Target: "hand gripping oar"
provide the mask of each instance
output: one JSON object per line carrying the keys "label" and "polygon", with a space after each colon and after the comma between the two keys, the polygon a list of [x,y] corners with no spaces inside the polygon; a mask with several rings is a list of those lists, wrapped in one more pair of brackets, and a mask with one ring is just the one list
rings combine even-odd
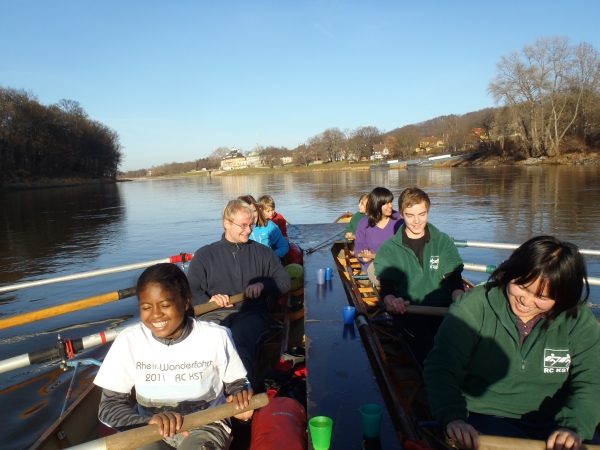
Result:
{"label": "hand gripping oar", "polygon": [[[440,316],[445,316],[449,308],[445,307],[423,306],[415,305],[406,305],[406,313],[409,314],[425,315]],[[387,313],[397,313],[391,308],[387,308]]]}
{"label": "hand gripping oar", "polygon": [[[503,437],[487,435],[479,435],[479,450],[513,450],[517,449],[522,450],[546,450],[546,442],[537,440],[523,439]],[[579,448],[582,450],[600,450],[600,446],[596,445],[582,444]]]}
{"label": "hand gripping oar", "polygon": [[[159,441],[164,438],[159,432],[159,425],[148,425],[142,427],[111,435],[104,438],[71,447],[70,448],[74,450],[127,450],[134,449],[155,442]],[[267,395],[263,393],[255,395],[250,399],[248,407],[242,409],[236,410],[233,403],[228,403],[212,408],[185,416],[179,433],[211,423],[231,417],[238,414],[266,406],[269,402]]]}
{"label": "hand gripping oar", "polygon": [[[213,302],[209,302],[194,306],[194,310],[196,317],[211,311],[222,308],[217,303]],[[240,293],[242,294],[237,294],[229,297],[229,304],[235,304],[247,299],[245,293]]]}

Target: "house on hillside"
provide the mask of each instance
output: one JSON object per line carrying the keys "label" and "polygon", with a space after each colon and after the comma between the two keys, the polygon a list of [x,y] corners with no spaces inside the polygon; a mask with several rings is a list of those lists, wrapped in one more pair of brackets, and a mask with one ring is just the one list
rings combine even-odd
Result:
{"label": "house on hillside", "polygon": [[247,166],[251,167],[255,167],[263,165],[261,159],[261,154],[260,150],[253,150],[248,154],[246,158]]}
{"label": "house on hillside", "polygon": [[484,129],[482,128],[473,128],[472,131],[471,136],[476,139],[480,142],[486,142],[490,139],[488,135]]}
{"label": "house on hillside", "polygon": [[390,152],[386,145],[382,143],[378,144],[373,144],[372,153],[370,157],[371,160],[379,160],[386,159],[390,156]]}
{"label": "house on hillside", "polygon": [[291,157],[281,157],[280,160],[282,165],[291,164],[293,162],[293,158]]}
{"label": "house on hillside", "polygon": [[422,138],[419,143],[419,147],[415,151],[416,153],[423,152],[427,153],[437,149],[443,149],[443,139],[433,136],[430,137]]}
{"label": "house on hillside", "polygon": [[246,158],[243,155],[237,148],[233,147],[223,158],[221,161],[221,170],[233,170],[247,167],[248,165]]}

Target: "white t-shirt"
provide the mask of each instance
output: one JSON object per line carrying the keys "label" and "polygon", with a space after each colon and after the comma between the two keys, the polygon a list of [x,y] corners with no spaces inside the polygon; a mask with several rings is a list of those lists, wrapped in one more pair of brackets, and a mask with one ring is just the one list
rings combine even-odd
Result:
{"label": "white t-shirt", "polygon": [[237,353],[228,329],[211,323],[193,320],[193,329],[189,336],[180,342],[169,346],[158,342],[147,327],[141,323],[126,329],[119,334],[108,353],[94,381],[100,387],[121,393],[129,393],[135,385],[139,413],[148,416],[153,415],[143,409],[167,406],[175,406],[182,401],[198,403],[197,411],[225,403],[224,388],[223,382],[229,383],[246,377],[246,371]]}

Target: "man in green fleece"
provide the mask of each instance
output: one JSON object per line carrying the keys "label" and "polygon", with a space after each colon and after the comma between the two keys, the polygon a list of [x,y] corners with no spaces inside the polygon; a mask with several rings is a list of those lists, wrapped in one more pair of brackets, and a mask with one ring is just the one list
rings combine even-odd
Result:
{"label": "man in green fleece", "polygon": [[477,449],[479,445],[478,433],[509,437],[545,440],[547,449],[579,449],[583,439],[593,439],[595,426],[600,422],[600,328],[592,312],[586,304],[589,294],[585,262],[576,246],[549,236],[542,236],[531,239],[521,246],[493,272],[487,285],[477,287],[459,299],[450,309],[435,339],[435,345],[426,360],[424,374],[432,414],[450,437],[464,447]]}
{"label": "man in green fleece", "polygon": [[394,324],[397,330],[401,332],[415,359],[422,368],[424,360],[433,346],[433,339],[442,321],[441,317],[411,315],[405,317],[406,305],[411,304],[427,306],[447,306],[464,292],[461,274],[463,269],[463,263],[453,242],[448,235],[441,232],[427,221],[431,202],[428,195],[420,189],[412,187],[404,190],[399,199],[399,210],[404,223],[394,237],[384,242],[377,252],[374,262],[376,275],[380,278],[381,288],[381,295],[388,309],[394,312]]}

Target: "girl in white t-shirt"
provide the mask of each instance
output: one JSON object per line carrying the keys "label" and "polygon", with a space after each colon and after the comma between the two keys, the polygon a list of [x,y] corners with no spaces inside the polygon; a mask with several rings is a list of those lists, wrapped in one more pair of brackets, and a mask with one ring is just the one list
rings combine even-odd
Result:
{"label": "girl in white t-shirt", "polygon": [[[247,406],[252,395],[244,367],[237,353],[228,329],[214,324],[195,320],[187,276],[175,265],[166,263],[152,266],[145,270],[138,280],[136,290],[139,302],[141,322],[121,332],[111,347],[94,382],[103,389],[98,418],[104,423],[120,431],[148,424],[158,424],[164,440],[140,448],[147,450],[187,450],[203,448],[228,449],[231,441],[231,430],[228,421],[221,421],[178,434],[183,421],[182,416],[232,401],[238,410]],[[131,408],[129,398],[133,387],[135,387],[137,404]],[[252,411],[234,416],[241,420],[247,420],[253,415]]]}

